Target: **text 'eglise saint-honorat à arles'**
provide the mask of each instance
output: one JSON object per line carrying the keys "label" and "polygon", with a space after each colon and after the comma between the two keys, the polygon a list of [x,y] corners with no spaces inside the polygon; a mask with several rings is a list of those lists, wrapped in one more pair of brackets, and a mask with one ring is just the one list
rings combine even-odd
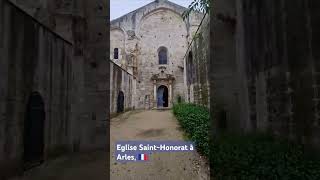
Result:
{"label": "text 'eglise saint-honorat \u00e0 arles'", "polygon": [[127,144],[123,145],[117,144],[117,151],[125,152],[126,151],[193,151],[194,148],[192,144],[188,145],[169,145],[163,144],[155,145],[145,144],[133,145]]}

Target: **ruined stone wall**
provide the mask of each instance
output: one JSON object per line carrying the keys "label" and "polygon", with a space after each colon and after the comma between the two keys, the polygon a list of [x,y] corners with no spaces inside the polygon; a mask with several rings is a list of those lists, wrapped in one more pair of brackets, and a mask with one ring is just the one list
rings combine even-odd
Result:
{"label": "ruined stone wall", "polygon": [[202,105],[209,107],[210,105],[210,93],[208,67],[210,51],[209,50],[209,44],[206,40],[210,38],[209,15],[207,15],[204,19],[197,33],[198,34],[194,36],[194,40],[190,46],[188,51],[185,55],[185,62],[187,91],[186,100],[188,102],[194,103]]}
{"label": "ruined stone wall", "polygon": [[71,125],[72,125],[71,118],[70,103],[73,97],[70,92],[71,88],[72,72],[72,44],[51,31],[18,8],[12,4],[6,1],[0,1],[0,52],[1,56],[0,67],[1,76],[0,87],[0,112],[1,116],[0,127],[0,179],[3,176],[14,174],[17,169],[21,169],[23,164],[24,140],[25,120],[28,100],[32,92],[38,92],[41,96],[44,102],[45,113],[44,136],[44,153],[45,158],[55,155],[62,151],[68,150],[72,145],[70,141]]}
{"label": "ruined stone wall", "polygon": [[[109,6],[108,1],[102,0],[85,0],[84,19],[80,18],[80,22],[83,23],[84,34],[82,38],[79,38],[79,45],[83,45],[83,54],[81,55],[84,59],[84,84],[83,84],[85,91],[84,111],[78,111],[85,124],[81,127],[85,130],[81,139],[86,139],[83,142],[83,149],[87,149],[92,150],[92,149],[101,148],[105,150],[109,147],[107,143],[107,138],[109,127],[108,128],[109,116],[109,88],[110,90],[109,75],[110,64],[108,61],[109,47],[108,42],[110,42],[109,33],[109,25],[107,20],[109,16],[108,12]],[[76,31],[76,27],[72,30]]]}
{"label": "ruined stone wall", "polygon": [[74,63],[75,70],[73,85],[75,87],[72,91],[77,97],[72,100],[72,119],[79,122],[74,125],[73,132],[78,135],[73,136],[74,148],[79,150],[90,149],[98,146],[107,148],[104,140],[106,135],[108,114],[109,92],[108,94],[109,80],[108,76],[109,65],[107,56],[109,49],[108,45],[109,39],[108,26],[107,22],[108,16],[108,3],[104,0],[63,0],[59,1],[53,0],[9,0],[11,1],[51,30],[73,43],[73,59],[78,63]]}
{"label": "ruined stone wall", "polygon": [[233,132],[237,131],[241,131],[246,128],[247,115],[245,114],[247,106],[246,102],[247,98],[246,93],[246,85],[243,84],[245,77],[243,77],[244,72],[242,70],[241,65],[238,61],[239,57],[237,49],[239,37],[237,33],[237,27],[234,21],[237,17],[236,0],[218,0],[220,1],[215,1],[210,13],[210,57],[209,69],[210,91],[211,113],[215,120],[214,126],[215,128],[214,132],[217,133],[221,129]]}
{"label": "ruined stone wall", "polygon": [[[117,64],[125,68],[125,66],[124,66],[127,61],[126,60],[126,55],[125,40],[126,38],[125,33],[122,29],[118,28],[115,28],[110,30],[110,59]],[[118,48],[118,59],[114,59],[114,52],[115,48]]]}
{"label": "ruined stone wall", "polygon": [[121,68],[121,67],[110,60],[110,90],[111,94],[110,99],[110,110],[111,116],[113,116],[117,113],[118,103],[118,97],[121,90],[124,94],[124,111],[131,110],[134,108],[132,103],[133,97],[133,91],[135,83],[135,78],[125,70]]}
{"label": "ruined stone wall", "polygon": [[244,37],[246,64],[250,110],[250,119],[253,129],[259,129],[266,130],[274,134],[290,138],[306,144],[313,144],[319,146],[318,105],[318,96],[319,46],[317,41],[319,32],[319,16],[316,10],[320,8],[320,3],[312,0],[297,0],[293,1],[283,0],[281,1],[263,1],[259,2],[249,1],[243,1],[241,10],[244,27]]}
{"label": "ruined stone wall", "polygon": [[[218,102],[223,95],[231,97],[237,95],[236,101],[228,101],[228,97],[221,100],[228,105],[238,107],[233,110],[227,108],[227,114],[235,113],[239,118],[217,118],[217,129],[226,126],[229,130],[233,128],[227,125],[234,123],[234,128],[241,132],[250,131],[264,131],[279,136],[285,137],[306,144],[319,146],[318,90],[319,52],[318,38],[319,34],[319,17],[316,10],[320,8],[320,3],[312,0],[283,0],[279,1],[273,0],[257,1],[251,0],[233,1],[217,1],[211,17],[212,23],[212,34],[211,45],[212,51],[210,69],[214,72],[212,84],[214,88],[213,93],[219,91],[219,76],[223,74],[219,70],[225,69],[214,65],[221,59],[223,64],[229,60],[233,62],[229,67],[234,67],[235,81],[231,79],[224,81],[234,87],[225,86],[220,89],[226,91],[222,94],[216,93],[213,97],[213,102]],[[230,34],[225,28],[230,27]],[[218,48],[221,43],[223,49]]]}
{"label": "ruined stone wall", "polygon": [[[0,176],[4,172],[12,173],[16,167],[21,169],[22,165],[24,119],[27,100],[33,91],[39,92],[44,100],[46,117],[45,122],[45,159],[70,151],[83,151],[101,148],[106,149],[109,114],[109,64],[107,60],[109,35],[106,20],[109,15],[105,14],[108,4],[103,1],[91,1],[86,3],[86,9],[79,9],[58,17],[70,28],[60,33],[55,33],[56,29],[52,29],[22,6],[17,6],[6,0],[0,0],[0,35],[1,71],[0,91],[2,99],[0,107],[2,118],[0,142]],[[72,37],[72,43],[65,39],[65,35]],[[78,7],[73,3],[66,3],[74,7]],[[67,12],[61,7],[59,12]],[[32,1],[24,1],[27,3]]]}
{"label": "ruined stone wall", "polygon": [[[78,37],[74,37],[73,32],[74,29],[73,24],[75,20],[79,21],[80,19],[83,20],[86,18],[86,9],[90,3],[90,1],[85,0],[8,0],[10,1],[22,9],[27,13],[36,19],[41,23],[46,26],[53,31],[57,33],[63,37],[63,38],[73,42],[79,40]],[[99,8],[105,8],[101,4]],[[91,1],[91,2],[95,3],[96,2]],[[99,7],[94,7],[97,9]]]}

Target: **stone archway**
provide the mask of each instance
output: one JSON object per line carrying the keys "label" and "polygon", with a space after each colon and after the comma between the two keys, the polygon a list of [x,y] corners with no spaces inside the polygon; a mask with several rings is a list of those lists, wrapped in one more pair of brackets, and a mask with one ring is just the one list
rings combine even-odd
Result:
{"label": "stone archway", "polygon": [[158,87],[157,92],[157,107],[168,107],[169,105],[169,99],[168,88],[166,86],[162,85]]}
{"label": "stone archway", "polygon": [[[152,82],[153,80],[154,92],[154,103],[153,103],[155,108],[160,107],[169,107],[169,109],[172,105],[172,96],[173,94],[172,89],[172,85],[175,78],[174,79],[173,75],[165,73],[164,72],[162,69],[160,74],[154,74],[151,78]],[[163,102],[160,100],[164,97],[162,96],[165,95],[165,101]],[[160,98],[159,102],[158,99],[158,98]],[[159,97],[159,95],[161,96],[163,97]]]}
{"label": "stone archway", "polygon": [[41,93],[35,92],[33,92],[30,96],[28,102],[26,110],[24,128],[24,149],[23,160],[25,164],[25,168],[27,169],[43,162],[44,158],[44,136],[45,108],[43,99],[40,94]]}

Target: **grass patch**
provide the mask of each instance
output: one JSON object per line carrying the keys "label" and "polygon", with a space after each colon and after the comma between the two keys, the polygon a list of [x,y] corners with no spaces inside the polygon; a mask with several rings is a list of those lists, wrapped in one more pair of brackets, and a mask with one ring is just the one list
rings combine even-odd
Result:
{"label": "grass patch", "polygon": [[320,180],[320,158],[308,150],[305,150],[303,146],[263,134],[249,134],[245,135],[225,134],[218,137],[214,137],[210,144],[209,137],[209,113],[208,109],[192,104],[180,103],[173,106],[173,112],[177,118],[181,126],[185,131],[189,139],[195,143],[199,152],[209,158],[214,178],[220,180],[274,180]]}

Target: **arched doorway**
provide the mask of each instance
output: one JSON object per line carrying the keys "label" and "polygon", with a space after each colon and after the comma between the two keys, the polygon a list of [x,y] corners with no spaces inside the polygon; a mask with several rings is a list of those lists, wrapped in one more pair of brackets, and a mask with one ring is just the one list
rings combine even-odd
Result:
{"label": "arched doorway", "polygon": [[25,165],[28,166],[33,166],[37,164],[42,163],[44,156],[44,129],[45,115],[45,111],[44,102],[41,96],[38,92],[33,92],[29,98],[27,105],[25,117],[24,130],[24,157],[23,155]]}
{"label": "arched doorway", "polygon": [[158,88],[157,93],[157,106],[160,107],[168,107],[168,88],[166,86],[162,85]]}
{"label": "arched doorway", "polygon": [[124,94],[121,90],[118,95],[117,102],[117,112],[119,113],[124,111]]}

